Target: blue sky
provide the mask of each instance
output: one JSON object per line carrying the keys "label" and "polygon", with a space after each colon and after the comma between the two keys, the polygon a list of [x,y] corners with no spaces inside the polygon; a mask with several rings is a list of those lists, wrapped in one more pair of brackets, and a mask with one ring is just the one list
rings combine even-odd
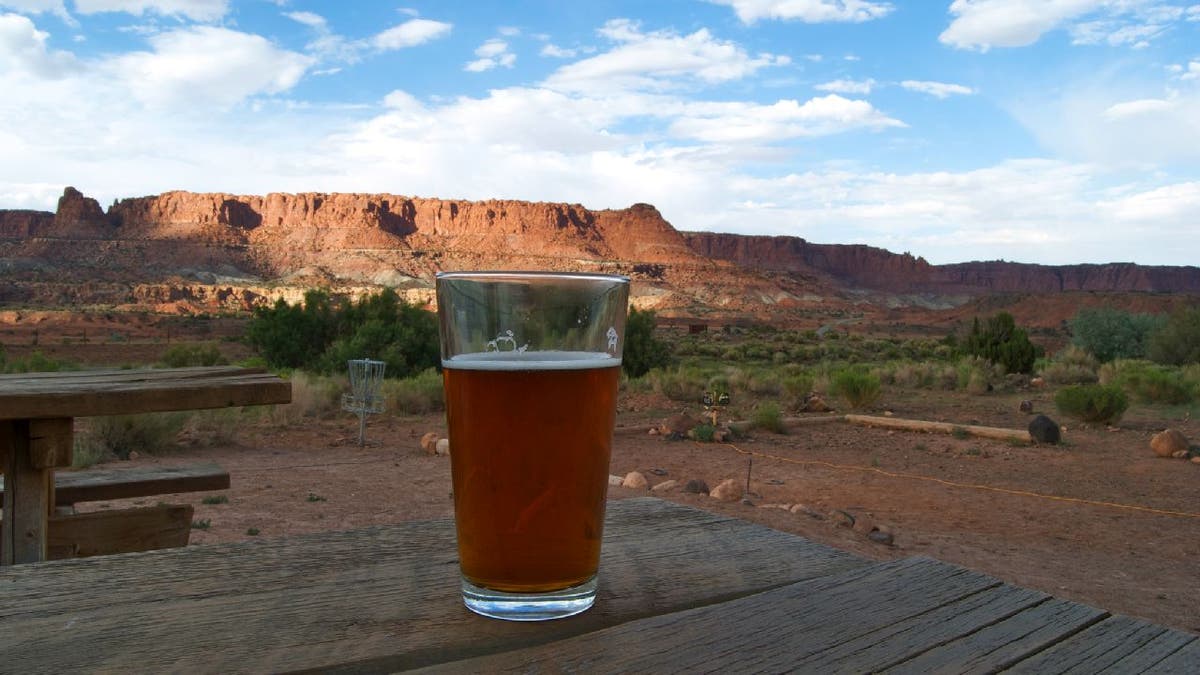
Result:
{"label": "blue sky", "polygon": [[818,243],[863,243],[923,256],[935,263],[999,259],[1044,263],[1131,261],[1148,264],[1200,264],[1200,3],[1190,0],[740,0],[411,2],[270,0],[0,0],[0,208],[52,209],[65,184],[102,201],[179,189],[201,192],[372,192],[471,200],[496,198],[579,203],[598,210],[651,202],[677,229],[799,236]]}

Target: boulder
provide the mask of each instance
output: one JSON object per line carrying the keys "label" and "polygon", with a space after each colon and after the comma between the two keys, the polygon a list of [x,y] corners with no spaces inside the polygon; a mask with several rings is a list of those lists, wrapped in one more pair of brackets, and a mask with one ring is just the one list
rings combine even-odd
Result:
{"label": "boulder", "polygon": [[645,476],[640,472],[636,471],[632,471],[625,476],[622,482],[623,487],[634,489],[648,489],[648,482]]}
{"label": "boulder", "polygon": [[690,479],[685,485],[682,492],[693,494],[707,494],[711,491],[708,485],[703,479]]}
{"label": "boulder", "polygon": [[678,440],[685,438],[689,432],[701,423],[699,419],[685,413],[681,413],[672,416],[664,420],[658,427],[660,433],[669,439]]}
{"label": "boulder", "polygon": [[1061,431],[1059,425],[1050,418],[1044,415],[1039,415],[1030,422],[1028,427],[1028,431],[1031,437],[1038,443],[1057,444],[1061,442]]}
{"label": "boulder", "polygon": [[709,496],[722,501],[731,502],[737,501],[741,499],[743,495],[743,491],[737,480],[731,478],[723,481],[710,491]]}
{"label": "boulder", "polygon": [[449,456],[450,450],[449,442],[448,438],[441,438],[436,441],[435,448],[435,454],[441,456]]}
{"label": "boulder", "polygon": [[1189,450],[1188,440],[1181,432],[1175,429],[1167,429],[1162,432],[1156,434],[1151,438],[1150,445],[1151,450],[1159,457],[1169,457],[1176,456],[1175,453],[1182,452],[1185,457]]}
{"label": "boulder", "polygon": [[436,446],[439,436],[436,432],[427,432],[420,438],[420,448],[427,454],[433,455],[436,451]]}
{"label": "boulder", "polygon": [[830,412],[832,409],[817,393],[810,393],[806,399],[801,411],[819,413]]}
{"label": "boulder", "polygon": [[1022,400],[1019,405],[1019,410],[1021,413],[1032,414],[1034,409],[1032,400]]}
{"label": "boulder", "polygon": [[611,487],[618,487],[622,486],[623,482],[623,477],[615,475],[610,475],[608,479],[608,485]]}

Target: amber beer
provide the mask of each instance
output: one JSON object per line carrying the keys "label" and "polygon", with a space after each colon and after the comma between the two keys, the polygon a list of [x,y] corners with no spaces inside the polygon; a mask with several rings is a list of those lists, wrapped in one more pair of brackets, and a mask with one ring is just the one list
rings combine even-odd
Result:
{"label": "amber beer", "polygon": [[511,593],[536,593],[573,587],[593,579],[598,567],[621,360],[605,353],[552,351],[548,352],[494,352],[456,355],[443,361],[458,543],[462,575],[476,586]]}

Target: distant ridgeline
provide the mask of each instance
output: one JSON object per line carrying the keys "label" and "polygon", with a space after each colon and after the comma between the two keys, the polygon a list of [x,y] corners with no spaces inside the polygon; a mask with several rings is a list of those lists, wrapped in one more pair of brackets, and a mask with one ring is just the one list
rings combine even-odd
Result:
{"label": "distant ridgeline", "polygon": [[[408,197],[388,194],[311,193],[253,196],[175,191],[153,196],[117,200],[106,212],[95,200],[67,187],[55,213],[25,210],[0,210],[0,268],[10,286],[0,289],[0,302],[109,303],[121,300],[134,304],[185,302],[236,309],[262,304],[284,287],[389,287],[408,292],[410,298],[428,298],[434,272],[451,269],[517,268],[616,272],[633,276],[635,303],[668,316],[773,315],[784,311],[806,316],[847,306],[848,292],[864,288],[895,297],[906,293],[978,296],[996,293],[1042,294],[1075,291],[1200,294],[1200,268],[1123,264],[1047,266],[1002,262],[977,262],[935,266],[918,257],[860,245],[813,244],[797,237],[773,237],[677,231],[653,206],[639,203],[624,209],[591,210],[575,204],[491,200],[478,202]],[[875,302],[856,295],[852,302]]]}

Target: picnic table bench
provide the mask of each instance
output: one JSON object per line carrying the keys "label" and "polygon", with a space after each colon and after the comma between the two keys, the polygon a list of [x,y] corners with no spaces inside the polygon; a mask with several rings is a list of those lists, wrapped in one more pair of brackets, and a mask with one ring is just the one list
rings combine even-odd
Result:
{"label": "picnic table bench", "polygon": [[534,625],[490,620],[466,611],[461,602],[453,520],[421,521],[349,531],[24,565],[0,570],[0,669],[13,672],[393,672],[415,669],[431,672],[859,672],[1200,673],[1200,637],[1008,584],[992,577],[926,557],[876,562],[759,525],[649,497],[609,502],[596,605],[579,616]]}
{"label": "picnic table bench", "polygon": [[[51,530],[78,532],[95,540],[84,548],[99,542],[101,536],[122,535],[121,519],[108,516],[116,525],[107,528],[97,525],[105,518],[95,514],[55,515],[57,480],[55,469],[72,465],[74,438],[74,418],[283,403],[291,401],[291,384],[261,370],[225,366],[144,370],[108,370],[0,375],[0,473],[4,473],[3,518],[0,528],[0,566],[46,560],[50,552]],[[160,522],[177,530],[185,515],[180,509],[155,507],[129,511],[125,524],[132,528],[136,522]],[[154,489],[152,481],[108,481],[107,489],[130,496],[147,496],[145,490]],[[68,500],[90,489],[69,479],[64,482]],[[103,488],[101,479],[90,487],[93,495]],[[53,547],[62,554],[63,541]],[[190,511],[185,518],[190,527]]]}

